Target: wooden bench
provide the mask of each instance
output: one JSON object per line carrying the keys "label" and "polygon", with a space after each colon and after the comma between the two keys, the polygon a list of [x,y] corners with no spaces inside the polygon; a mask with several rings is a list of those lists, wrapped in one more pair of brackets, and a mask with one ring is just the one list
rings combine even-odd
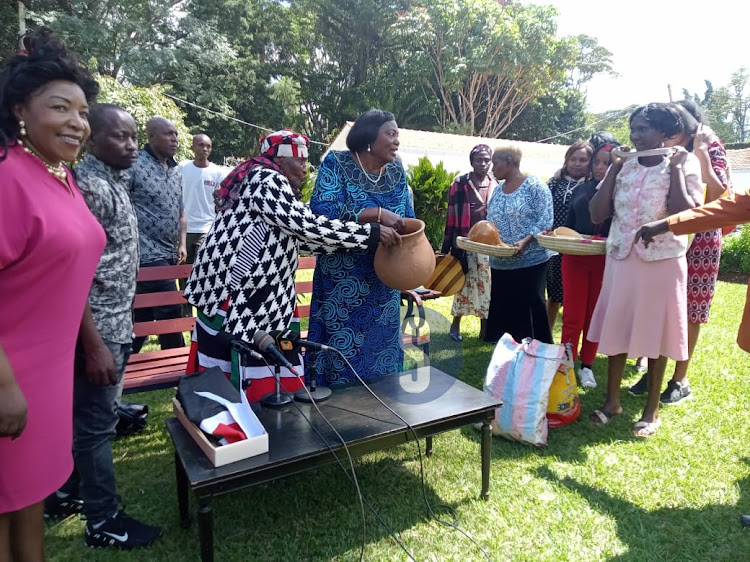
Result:
{"label": "wooden bench", "polygon": [[[126,366],[123,394],[172,387],[185,372],[190,347],[185,347],[132,354]],[[195,324],[195,317],[186,317],[166,320],[139,322],[134,323],[134,333],[136,337],[192,331]],[[139,269],[137,281],[150,281],[178,279],[188,279],[193,265],[185,265],[145,267]],[[183,305],[188,304],[176,286],[173,291],[137,294],[132,308],[137,309],[168,305]]]}
{"label": "wooden bench", "polygon": [[[171,387],[176,385],[179,378],[185,374],[190,348],[186,346],[181,348],[154,351],[132,354],[126,367],[123,394]],[[414,291],[402,291],[401,295],[407,306],[406,313],[402,323],[402,334],[404,345],[418,346],[429,356],[429,334],[426,330],[426,322],[423,304],[423,300],[440,297],[440,293],[433,291],[421,295]],[[174,319],[142,322],[134,323],[134,333],[135,337],[192,331],[195,324],[194,316]],[[185,279],[189,277],[192,266],[188,265],[146,267],[139,269],[137,281],[152,281],[168,279]],[[166,305],[183,305],[187,303],[180,290],[176,289],[172,291],[141,294],[136,295],[133,307],[135,309]],[[296,303],[299,319],[309,318],[310,312],[309,300],[312,293],[312,280],[296,281],[297,294],[304,301]],[[316,257],[299,257],[298,271],[314,270]],[[302,338],[307,334],[305,329]]]}

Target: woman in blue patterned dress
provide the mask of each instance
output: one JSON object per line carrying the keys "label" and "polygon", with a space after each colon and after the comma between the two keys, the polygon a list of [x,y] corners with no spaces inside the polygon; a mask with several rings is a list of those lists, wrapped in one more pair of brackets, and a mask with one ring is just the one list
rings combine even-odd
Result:
{"label": "woman in blue patterned dress", "polygon": [[[318,256],[314,274],[308,339],[340,349],[361,377],[369,379],[401,371],[403,362],[400,327],[400,292],[384,285],[374,273],[374,255],[363,252],[349,252]],[[395,158],[399,144],[397,124],[392,113],[379,110],[368,110],[357,119],[347,137],[348,151],[331,151],[321,164],[310,203],[312,211],[332,218],[363,223],[375,221],[403,233],[403,218],[414,218],[414,212],[403,165]],[[352,370],[336,352],[319,352],[314,359],[318,383],[334,386],[355,380]]]}
{"label": "woman in blue patterned dress", "polygon": [[553,221],[553,204],[551,192],[543,181],[535,176],[523,174],[520,170],[521,150],[514,144],[495,149],[492,160],[494,177],[501,183],[495,189],[488,205],[487,217],[498,229],[502,241],[516,249],[514,257],[491,257],[491,297],[485,341],[496,342],[507,332],[518,342],[527,337],[531,337],[545,343],[553,343],[545,301],[546,271],[550,257],[556,254],[540,246],[534,235],[551,228]]}

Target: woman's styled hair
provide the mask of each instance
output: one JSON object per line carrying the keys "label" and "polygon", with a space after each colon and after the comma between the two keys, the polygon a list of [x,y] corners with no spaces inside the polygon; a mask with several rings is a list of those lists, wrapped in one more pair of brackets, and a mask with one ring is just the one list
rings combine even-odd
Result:
{"label": "woman's styled hair", "polygon": [[362,114],[358,117],[347,135],[346,144],[350,151],[355,152],[359,152],[364,150],[377,139],[380,127],[384,124],[391,121],[395,121],[395,117],[393,113],[387,111],[376,109],[370,109]]}
{"label": "woman's styled hair", "polygon": [[589,174],[592,179],[594,170],[596,156],[599,152],[604,151],[610,153],[615,148],[622,146],[617,140],[611,143],[606,143],[599,146],[595,148],[592,154],[589,166]]}
{"label": "woman's styled hair", "polygon": [[636,117],[641,117],[654,129],[659,131],[668,138],[680,133],[683,129],[683,125],[680,113],[673,103],[649,103],[634,110],[629,119],[630,125]]}
{"label": "woman's styled hair", "polygon": [[495,148],[492,158],[492,162],[494,163],[501,160],[507,161],[519,168],[522,156],[522,152],[520,148],[516,143],[501,145]]}
{"label": "woman's styled hair", "polygon": [[682,122],[682,132],[690,138],[685,148],[692,153],[694,144],[694,136],[697,132],[700,125],[699,121],[680,103],[674,103],[673,105],[679,114]]}
{"label": "woman's styled hair", "polygon": [[703,109],[695,102],[691,100],[686,99],[680,100],[674,103],[684,108],[699,124],[709,125],[708,119]]}
{"label": "woman's styled hair", "polygon": [[588,142],[592,145],[595,151],[600,147],[608,144],[611,145],[619,145],[617,140],[615,136],[611,132],[601,130],[594,133],[591,137]]}
{"label": "woman's styled hair", "polygon": [[9,139],[17,138],[20,128],[18,122],[12,110],[16,105],[26,103],[30,95],[48,83],[57,80],[72,82],[78,85],[83,91],[88,103],[94,103],[99,91],[99,86],[89,71],[73,53],[69,51],[61,39],[48,29],[42,29],[28,33],[23,39],[23,49],[11,59],[7,66],[0,71],[0,141],[2,145],[2,154],[0,160],[6,158]]}
{"label": "woman's styled hair", "polygon": [[562,175],[568,175],[567,167],[570,159],[574,153],[581,149],[585,150],[591,160],[594,150],[594,148],[590,142],[586,141],[578,141],[569,147],[565,154],[564,163],[562,169]]}

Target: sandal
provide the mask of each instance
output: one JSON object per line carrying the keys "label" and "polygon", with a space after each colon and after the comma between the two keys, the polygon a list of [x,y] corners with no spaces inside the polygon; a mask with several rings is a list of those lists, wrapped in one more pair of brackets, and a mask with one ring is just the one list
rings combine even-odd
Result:
{"label": "sandal", "polygon": [[615,415],[619,415],[622,411],[614,413],[608,412],[602,409],[602,410],[597,409],[591,414],[590,419],[593,424],[602,426],[608,424],[612,419]]}
{"label": "sandal", "polygon": [[644,420],[639,420],[634,426],[632,432],[635,437],[649,438],[655,435],[658,429],[661,425],[661,421],[662,420],[658,419],[654,422],[648,422]]}

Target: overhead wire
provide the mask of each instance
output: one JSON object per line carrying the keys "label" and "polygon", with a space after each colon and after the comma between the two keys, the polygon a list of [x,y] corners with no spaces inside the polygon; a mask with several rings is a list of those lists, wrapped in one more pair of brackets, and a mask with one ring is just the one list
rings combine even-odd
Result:
{"label": "overhead wire", "polygon": [[583,130],[591,128],[602,123],[616,119],[632,111],[635,106],[632,105],[614,114],[606,116],[592,123],[551,136],[546,138],[534,141],[532,142],[543,143],[553,139]]}

